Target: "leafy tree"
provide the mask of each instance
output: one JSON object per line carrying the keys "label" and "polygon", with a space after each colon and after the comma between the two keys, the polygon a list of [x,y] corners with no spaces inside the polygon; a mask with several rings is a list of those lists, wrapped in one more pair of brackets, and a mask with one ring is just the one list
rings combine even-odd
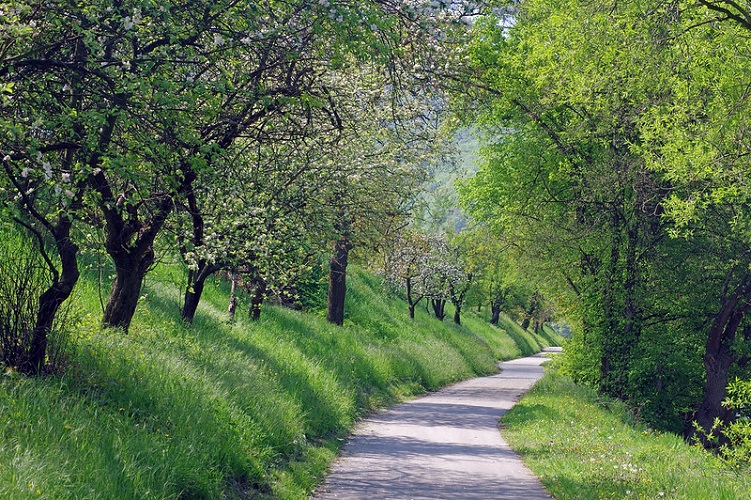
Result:
{"label": "leafy tree", "polygon": [[445,316],[445,304],[450,301],[455,307],[454,322],[460,324],[461,309],[468,291],[474,283],[474,275],[464,256],[460,246],[450,244],[446,236],[437,234],[428,235],[421,233],[408,233],[397,236],[392,242],[386,258],[385,277],[392,284],[405,292],[409,308],[410,317],[414,318],[415,307],[423,299],[427,300],[436,318],[443,320]]}
{"label": "leafy tree", "polygon": [[390,75],[377,72],[379,68],[367,68],[347,76],[342,89],[356,89],[350,95],[350,105],[342,114],[344,131],[329,161],[334,166],[332,184],[320,193],[319,204],[330,207],[329,221],[330,233],[334,241],[330,260],[329,289],[326,317],[335,324],[342,324],[344,317],[344,302],[346,287],[346,270],[350,252],[357,246],[377,250],[381,241],[403,226],[411,211],[430,162],[441,155],[446,146],[442,135],[440,117],[435,109],[436,97],[434,89],[407,75],[397,86]]}
{"label": "leafy tree", "polygon": [[79,277],[77,257],[78,247],[73,237],[75,217],[80,217],[89,180],[87,173],[101,169],[105,161],[101,151],[112,143],[113,125],[105,106],[117,107],[111,95],[104,95],[110,80],[101,66],[86,68],[86,38],[84,34],[88,21],[80,10],[69,16],[64,7],[55,1],[44,4],[15,2],[2,5],[4,28],[0,34],[0,76],[2,80],[2,106],[0,110],[0,153],[3,171],[0,187],[3,191],[3,215],[13,218],[35,237],[36,247],[51,277],[50,285],[38,296],[35,322],[31,335],[31,346],[19,368],[28,373],[39,373],[44,365],[47,347],[47,337],[60,307],[70,295]]}
{"label": "leafy tree", "polygon": [[[312,238],[319,238],[325,227],[320,221],[323,215],[319,206],[312,202],[315,192],[329,185],[331,173],[326,167],[327,144],[317,140],[312,130],[284,139],[278,136],[258,143],[253,147],[246,143],[235,156],[214,164],[216,169],[223,165],[221,180],[196,187],[187,199],[187,205],[175,217],[175,227],[180,243],[181,255],[190,269],[182,313],[183,320],[192,321],[199,303],[205,280],[213,273],[222,269],[231,269],[244,275],[244,282],[261,284],[271,290],[288,286],[295,275],[294,271],[319,250]],[[322,125],[317,134],[324,134]]]}
{"label": "leafy tree", "polygon": [[[675,34],[677,42],[670,45],[668,54],[673,62],[673,70],[664,87],[667,98],[647,112],[642,125],[645,141],[643,152],[650,168],[670,180],[673,189],[663,204],[667,217],[673,222],[672,235],[686,237],[701,249],[709,248],[703,263],[696,271],[697,278],[714,286],[697,305],[707,319],[704,358],[705,379],[703,400],[696,413],[697,423],[709,433],[716,419],[732,419],[722,404],[731,372],[743,358],[745,336],[739,335],[746,327],[751,293],[748,219],[747,154],[750,137],[745,122],[749,107],[748,92],[738,83],[748,72],[749,45],[744,42],[750,28],[747,6],[734,2],[701,0],[697,5],[674,11],[670,33]],[[705,303],[712,309],[706,312]]]}
{"label": "leafy tree", "polygon": [[416,305],[426,297],[426,291],[422,284],[421,278],[424,271],[429,250],[429,243],[424,234],[404,232],[393,236],[388,246],[385,250],[385,260],[384,273],[386,280],[398,289],[403,288],[406,296],[410,318],[414,319]]}
{"label": "leafy tree", "polygon": [[[651,173],[633,148],[642,141],[637,130],[642,111],[660,98],[660,73],[655,55],[660,43],[648,39],[646,32],[633,30],[636,4],[617,9],[565,1],[523,3],[518,11],[516,24],[510,29],[491,18],[479,22],[470,55],[484,106],[476,117],[486,134],[485,161],[476,177],[463,189],[470,212],[522,248],[540,264],[537,273],[551,276],[547,286],[559,297],[567,285],[567,303],[576,305],[583,337],[596,344],[599,360],[597,383],[604,390],[627,398],[630,364],[642,333],[645,295],[645,270],[664,235],[658,207],[668,186]],[[640,49],[623,58],[625,50],[635,45]]]}
{"label": "leafy tree", "polygon": [[[466,188],[467,203],[474,215],[523,244],[558,285],[553,284],[559,299],[564,282],[570,286],[567,302],[575,304],[580,331],[569,348],[585,379],[658,415],[678,420],[673,408],[695,409],[700,426],[709,432],[716,417],[728,417],[721,404],[730,371],[740,368],[748,303],[748,231],[745,180],[747,93],[739,83],[747,72],[745,35],[747,14],[741,4],[719,0],[690,5],[681,3],[631,2],[612,5],[529,1],[520,6],[514,27],[507,29],[492,19],[478,23],[476,43],[470,49],[482,109],[478,116],[489,138],[482,170]],[[666,394],[679,394],[665,370],[677,370],[678,376],[696,383],[696,352],[704,349],[704,402],[670,401]],[[670,336],[673,345],[660,341],[658,334]]]}
{"label": "leafy tree", "polygon": [[[177,206],[185,206],[197,216],[194,191],[198,186],[211,185],[222,168],[216,168],[238,145],[289,136],[310,117],[328,113],[331,121],[337,122],[322,75],[368,59],[383,66],[401,52],[404,21],[414,24],[423,7],[380,2],[316,3],[301,2],[241,3],[230,1],[156,5],[133,0],[123,3],[92,2],[79,5],[56,1],[13,5],[14,30],[4,31],[4,92],[13,91],[13,106],[6,106],[4,155],[13,190],[28,192],[23,179],[51,181],[57,175],[57,184],[48,185],[68,212],[57,228],[50,218],[57,211],[38,212],[61,243],[61,255],[67,263],[75,247],[62,247],[69,239],[65,221],[74,216],[106,229],[105,248],[115,263],[116,275],[103,317],[104,324],[127,329],[138,301],[141,284],[154,259],[154,243]],[[67,264],[63,289],[69,290],[78,273]],[[36,200],[22,202],[29,212]],[[52,302],[62,301],[68,292],[62,292]],[[392,63],[395,74],[401,69]]]}
{"label": "leafy tree", "polygon": [[498,324],[501,312],[511,313],[522,305],[529,294],[529,285],[521,278],[520,264],[514,257],[514,249],[512,244],[504,242],[503,238],[498,237],[485,226],[477,226],[459,233],[457,237],[460,241],[460,245],[468,249],[466,259],[468,267],[475,276],[477,293],[481,302],[489,305],[491,310],[490,324]]}

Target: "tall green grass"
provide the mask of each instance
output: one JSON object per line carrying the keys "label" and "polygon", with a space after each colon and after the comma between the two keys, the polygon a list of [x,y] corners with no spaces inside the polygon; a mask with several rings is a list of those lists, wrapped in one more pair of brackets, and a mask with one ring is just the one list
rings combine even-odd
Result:
{"label": "tall green grass", "polygon": [[179,318],[179,271],[164,265],[149,276],[129,335],[99,328],[100,305],[96,279],[83,279],[73,299],[75,326],[63,376],[28,379],[9,369],[0,378],[0,498],[307,498],[336,454],[338,446],[358,418],[376,408],[471,376],[494,373],[497,360],[531,353],[555,339],[539,337],[514,329],[512,334],[467,314],[462,327],[439,322],[420,310],[414,322],[408,318],[405,303],[386,295],[374,277],[358,271],[350,280],[345,327],[330,326],[320,314],[308,314],[266,306],[260,322],[250,322],[240,313],[235,324],[226,324],[227,288],[221,281],[210,282],[193,326],[184,325]]}
{"label": "tall green grass", "polygon": [[748,470],[730,468],[718,458],[695,446],[689,445],[678,435],[657,433],[638,422],[623,403],[605,399],[593,390],[575,384],[568,378],[553,372],[545,376],[503,419],[503,435],[514,450],[518,452],[552,495],[559,500],[602,499],[629,499],[734,500],[751,498],[751,477]]}

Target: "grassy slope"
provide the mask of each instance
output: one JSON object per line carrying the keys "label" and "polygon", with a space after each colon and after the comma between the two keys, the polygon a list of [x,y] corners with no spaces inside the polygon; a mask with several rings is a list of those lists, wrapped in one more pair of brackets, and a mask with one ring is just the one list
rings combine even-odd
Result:
{"label": "grassy slope", "polygon": [[570,379],[553,372],[540,381],[503,419],[503,435],[541,480],[548,490],[559,500],[602,499],[706,499],[731,500],[751,498],[751,477],[746,470],[732,470],[714,457],[674,435],[656,433],[637,423],[623,404],[605,400],[594,391],[574,384]]}
{"label": "grassy slope", "polygon": [[194,325],[186,328],[178,318],[177,272],[165,266],[150,276],[130,335],[98,329],[99,301],[94,281],[82,281],[75,300],[78,321],[65,376],[30,380],[9,371],[0,380],[0,498],[305,498],[336,454],[338,444],[359,417],[375,408],[467,377],[495,372],[497,360],[533,353],[556,339],[533,336],[507,324],[508,334],[467,313],[462,327],[436,321],[420,310],[415,321],[408,320],[405,303],[381,294],[376,280],[360,272],[350,280],[346,327],[334,328],[321,317],[278,308],[265,308],[261,322],[248,323],[242,315],[233,327],[224,322],[228,291],[220,282],[209,285]]}

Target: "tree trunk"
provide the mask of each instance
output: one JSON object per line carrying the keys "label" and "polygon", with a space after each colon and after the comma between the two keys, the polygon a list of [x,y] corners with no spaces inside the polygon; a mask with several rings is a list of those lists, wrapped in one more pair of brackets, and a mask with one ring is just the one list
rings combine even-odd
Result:
{"label": "tree trunk", "polygon": [[[106,221],[106,233],[105,248],[115,264],[116,274],[102,320],[104,326],[121,328],[127,333],[140,296],[142,282],[155,257],[153,248],[154,242],[174,207],[174,197],[167,194],[153,197],[153,204],[143,217],[139,220],[138,206],[127,201],[126,193],[122,193],[117,199],[103,170],[99,169],[90,179],[91,187],[100,195],[99,205]],[[187,175],[183,183],[193,182],[191,177]]]}
{"label": "tree trunk", "polygon": [[421,296],[415,301],[412,292],[412,281],[410,277],[406,277],[406,289],[407,299],[409,311],[409,317],[414,320],[415,316],[415,309],[417,304],[421,301],[423,297]]}
{"label": "tree trunk", "polygon": [[237,297],[236,293],[237,283],[237,273],[234,271],[230,271],[230,277],[231,283],[230,298],[227,312],[228,316],[228,322],[233,324],[237,305]]}
{"label": "tree trunk", "polygon": [[188,284],[185,291],[183,309],[182,307],[181,316],[186,323],[192,323],[204,288],[204,280],[194,280],[194,274],[192,270],[189,274]]}
{"label": "tree trunk", "polygon": [[46,359],[48,340],[48,335],[52,327],[57,313],[62,304],[70,295],[80,275],[77,263],[78,248],[69,238],[71,223],[66,216],[65,220],[60,220],[54,231],[55,242],[61,264],[61,272],[47,290],[40,295],[35,327],[32,332],[31,345],[25,360],[21,362],[20,370],[25,373],[35,375],[41,373]]}
{"label": "tree trunk", "polygon": [[729,370],[735,360],[732,349],[738,327],[751,306],[748,301],[748,296],[751,291],[751,284],[744,281],[724,303],[711,326],[705,350],[704,360],[706,375],[706,380],[704,398],[696,414],[696,422],[707,433],[712,429],[715,419],[726,420],[729,412],[721,405],[726,396]]}
{"label": "tree trunk", "polygon": [[406,281],[406,293],[409,311],[409,317],[413,320],[415,317],[415,305],[417,305],[413,302],[412,295],[412,285],[411,278],[407,276]]}
{"label": "tree trunk", "polygon": [[624,292],[621,274],[622,270],[621,256],[622,236],[622,226],[620,214],[617,208],[612,208],[610,232],[610,257],[603,277],[601,293],[602,315],[603,320],[601,334],[602,352],[600,362],[600,388],[603,392],[619,397],[623,395],[625,371],[624,367],[628,360],[620,359],[620,355],[623,350],[624,337],[621,325],[623,309]]}
{"label": "tree trunk", "polygon": [[344,307],[346,291],[346,270],[348,262],[348,256],[349,252],[353,247],[352,243],[346,238],[343,237],[335,242],[332,257],[330,261],[329,286],[328,290],[327,313],[326,319],[330,322],[340,326],[343,324],[344,314]]}
{"label": "tree trunk", "polygon": [[143,280],[149,268],[154,263],[154,252],[150,246],[142,253],[138,252],[134,253],[124,251],[109,253],[115,261],[116,274],[102,320],[103,326],[120,328],[126,332],[128,331],[140,297]]}
{"label": "tree trunk", "polygon": [[184,297],[184,303],[181,315],[182,319],[188,323],[192,323],[204,289],[206,279],[218,270],[218,266],[212,265],[202,261],[199,264],[198,270],[189,272],[188,283]]}
{"label": "tree trunk", "polygon": [[468,291],[473,278],[472,274],[468,274],[466,282],[457,289],[452,283],[449,287],[451,301],[455,308],[454,319],[455,324],[460,325],[461,323],[461,310],[466,294]]}
{"label": "tree trunk", "polygon": [[433,308],[434,314],[436,318],[442,321],[445,317],[445,307],[446,299],[431,299],[431,303]]}
{"label": "tree trunk", "polygon": [[[181,317],[185,322],[192,323],[204,288],[205,280],[220,267],[208,263],[202,258],[198,263],[198,268],[194,271],[190,270]],[[204,233],[204,221],[203,216],[199,208],[195,190],[191,188],[195,173],[190,169],[186,169],[186,183],[182,187],[188,203],[188,212],[191,217],[193,235],[190,241],[195,248],[201,247],[205,244]]]}
{"label": "tree trunk", "polygon": [[497,325],[499,322],[501,309],[500,305],[495,302],[494,301],[491,305],[491,311],[492,315],[490,321],[491,325]]}
{"label": "tree trunk", "polygon": [[256,321],[260,319],[261,309],[265,296],[267,288],[266,287],[266,283],[261,279],[255,279],[254,284],[253,294],[251,297],[249,309],[249,316],[251,320]]}

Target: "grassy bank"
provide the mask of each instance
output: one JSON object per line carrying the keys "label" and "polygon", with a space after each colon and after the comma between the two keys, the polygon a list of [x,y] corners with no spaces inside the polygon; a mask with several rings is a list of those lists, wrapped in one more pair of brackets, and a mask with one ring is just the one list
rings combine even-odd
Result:
{"label": "grassy bank", "polygon": [[404,302],[386,296],[375,278],[359,272],[350,281],[348,316],[342,329],[329,325],[321,316],[272,307],[265,308],[261,322],[248,322],[241,313],[235,325],[227,325],[224,315],[228,299],[225,283],[210,282],[194,325],[185,327],[179,319],[179,272],[164,266],[150,275],[130,335],[99,329],[100,305],[96,280],[82,280],[73,301],[74,334],[70,341],[63,375],[29,380],[8,369],[0,381],[0,498],[305,498],[320,478],[356,419],[373,409],[464,378],[495,372],[497,361],[531,353],[556,340],[551,337],[535,337],[508,324],[509,333],[467,313],[461,327],[429,317],[423,310],[410,322]]}
{"label": "grassy bank", "polygon": [[602,499],[713,499],[734,500],[751,498],[751,477],[748,470],[732,470],[721,461],[675,435],[655,433],[637,422],[623,404],[604,400],[594,391],[574,384],[571,380],[554,372],[547,375],[503,419],[503,434],[513,449],[520,453],[526,463],[541,479],[547,490],[559,500]]}

